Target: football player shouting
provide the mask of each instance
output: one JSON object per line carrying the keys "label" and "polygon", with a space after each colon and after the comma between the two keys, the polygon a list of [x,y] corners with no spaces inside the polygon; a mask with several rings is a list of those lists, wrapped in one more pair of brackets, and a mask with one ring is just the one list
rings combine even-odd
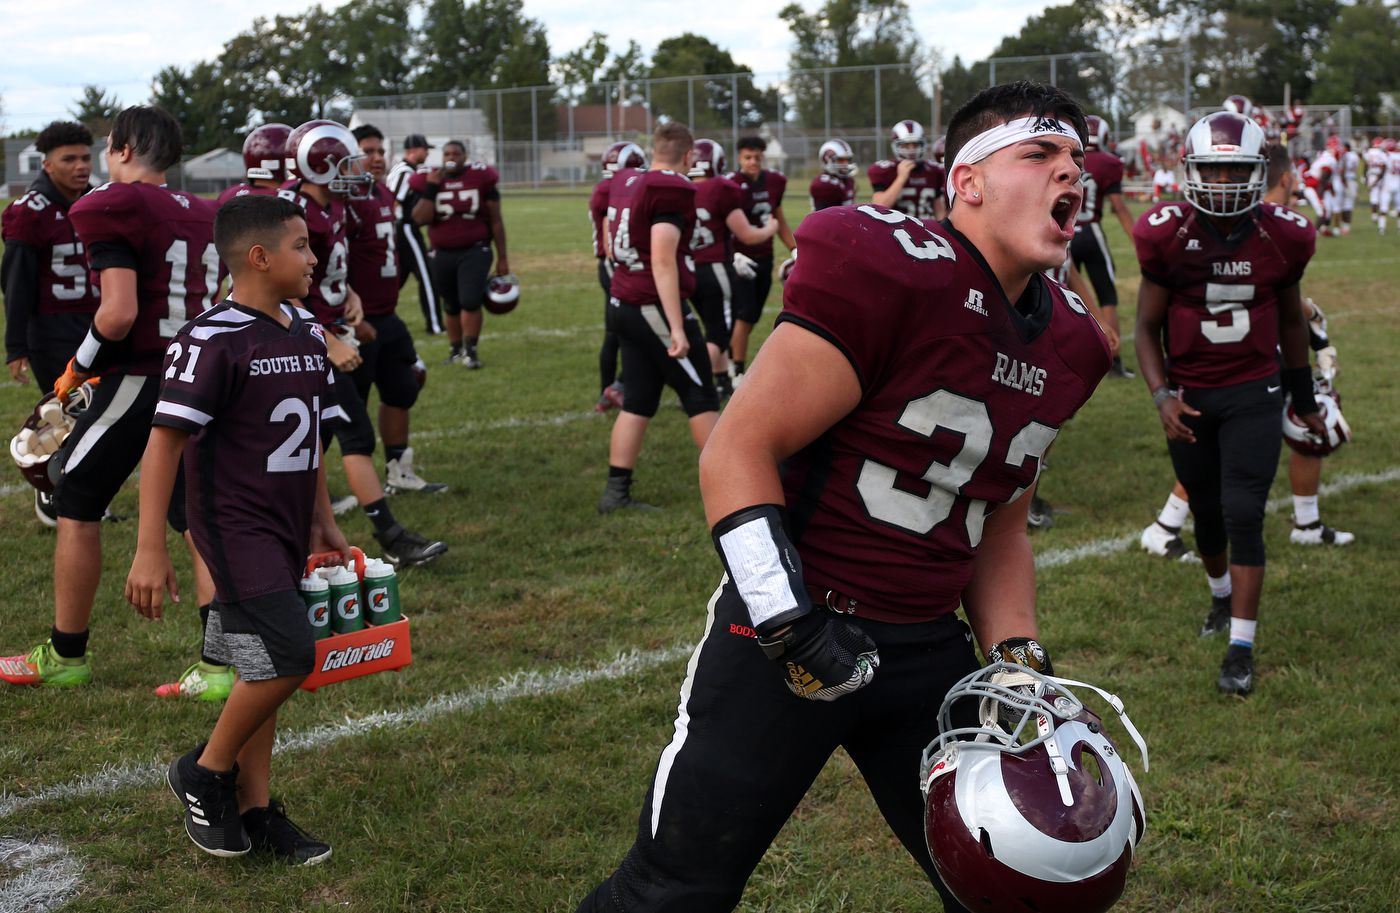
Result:
{"label": "football player shouting", "polygon": [[[972,637],[991,658],[1047,669],[1051,660],[1037,638],[1034,568],[1026,527],[1027,506],[1044,452],[1110,368],[1108,343],[1087,309],[1040,273],[1063,263],[1082,197],[1084,115],[1076,103],[1059,89],[1023,82],[989,88],[968,101],[951,120],[947,147],[956,199],[947,221],[929,226],[884,206],[832,207],[808,216],[798,230],[801,255],[786,284],[778,325],[717,425],[701,457],[701,494],[726,575],[709,602],[703,638],[689,661],[671,741],[663,750],[642,809],[636,841],[616,872],[583,901],[580,911],[724,911],[736,907],[750,874],[833,752],[841,746],[857,764],[885,819],[953,912],[966,909],[944,888],[925,845],[923,798],[916,778],[921,746],[936,735],[939,698],[979,665]],[[971,629],[954,613],[966,609]]]}
{"label": "football player shouting", "polygon": [[1201,634],[1229,628],[1230,642],[1216,683],[1223,693],[1247,695],[1253,688],[1253,646],[1265,569],[1263,522],[1268,492],[1276,474],[1281,443],[1280,420],[1286,390],[1296,413],[1311,431],[1326,438],[1308,362],[1308,331],[1298,284],[1315,249],[1316,231],[1304,216],[1279,204],[1262,202],[1267,170],[1263,130],[1247,116],[1227,111],[1207,115],[1187,135],[1185,195],[1190,204],[1161,203],[1144,213],[1133,228],[1141,275],[1135,343],[1141,371],[1159,413],[1176,475],[1187,491],[1199,550],[1214,601]]}

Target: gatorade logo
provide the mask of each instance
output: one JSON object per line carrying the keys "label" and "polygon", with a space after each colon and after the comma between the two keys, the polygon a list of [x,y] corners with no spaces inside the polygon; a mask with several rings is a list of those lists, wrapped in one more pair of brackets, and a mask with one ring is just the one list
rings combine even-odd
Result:
{"label": "gatorade logo", "polygon": [[326,672],[354,665],[376,661],[392,656],[396,643],[395,638],[387,638],[376,643],[353,647],[343,650],[333,650],[328,652],[320,671]]}
{"label": "gatorade logo", "polygon": [[360,611],[358,594],[352,593],[344,596],[338,600],[336,609],[338,616],[345,620],[352,620],[359,617]]}
{"label": "gatorade logo", "polygon": [[375,613],[383,611],[388,608],[389,600],[388,591],[388,587],[376,587],[369,590],[368,595],[368,599],[370,611]]}
{"label": "gatorade logo", "polygon": [[323,627],[327,625],[329,620],[328,618],[329,606],[328,601],[314,603],[308,609],[308,614],[310,622],[313,627]]}

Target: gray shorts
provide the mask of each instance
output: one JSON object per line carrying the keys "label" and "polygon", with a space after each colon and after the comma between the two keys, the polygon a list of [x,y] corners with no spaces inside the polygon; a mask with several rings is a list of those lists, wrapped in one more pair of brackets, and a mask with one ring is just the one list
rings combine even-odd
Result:
{"label": "gray shorts", "polygon": [[211,606],[205,630],[204,654],[211,659],[233,666],[244,681],[262,681],[276,678],[308,675],[314,669],[316,649],[306,605],[296,589],[263,595],[235,603],[226,603],[216,600]]}

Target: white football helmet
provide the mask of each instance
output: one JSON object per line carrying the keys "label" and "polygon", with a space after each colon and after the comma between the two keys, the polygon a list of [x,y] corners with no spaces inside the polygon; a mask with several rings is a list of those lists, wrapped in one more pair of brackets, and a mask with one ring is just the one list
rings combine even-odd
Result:
{"label": "white football helmet", "polygon": [[1107,151],[1108,147],[1109,129],[1108,122],[1102,117],[1095,115],[1089,115],[1085,117],[1087,130],[1086,148]]}
{"label": "white football helmet", "polygon": [[917,121],[905,119],[895,124],[891,130],[891,148],[895,161],[903,159],[920,160],[924,158],[924,152],[926,143],[924,129]]}
{"label": "white football helmet", "polygon": [[838,177],[851,177],[857,172],[857,166],[854,160],[854,154],[848,143],[842,139],[830,139],[822,144],[819,150],[819,159],[822,169],[826,174]]}
{"label": "white football helmet", "polygon": [[286,163],[288,173],[311,183],[326,186],[331,192],[358,198],[367,198],[372,190],[374,179],[361,165],[365,157],[352,133],[341,124],[327,120],[313,120],[303,124],[291,132],[287,140]]}
{"label": "white football helmet", "polygon": [[[1044,675],[1017,664],[995,663],[961,679],[946,695],[939,713],[939,737],[924,750],[920,783],[926,799],[925,827],[928,846],[937,870],[951,892],[970,910],[1054,913],[1104,913],[1120,898],[1136,845],[1145,831],[1145,812],[1137,784],[1097,715],[1085,707],[1069,686],[1095,691],[1115,710],[1142,753],[1144,771],[1148,764],[1146,744],[1123,710],[1122,700],[1092,685]],[[966,718],[975,705],[977,726],[955,726],[953,717]]]}
{"label": "white football helmet", "polygon": [[[1262,128],[1250,118],[1234,112],[1216,112],[1200,119],[1190,130],[1186,138],[1184,159],[1186,167],[1185,197],[1197,210],[1209,215],[1227,217],[1242,215],[1258,203],[1266,187],[1267,166],[1264,152],[1266,140]],[[1242,181],[1205,181],[1201,168],[1219,165],[1249,165],[1249,177]]]}
{"label": "white football helmet", "polygon": [[1326,427],[1326,438],[1321,437],[1306,426],[1294,411],[1291,398],[1285,405],[1282,423],[1284,442],[1292,449],[1304,455],[1321,457],[1329,455],[1351,439],[1351,429],[1340,408],[1340,395],[1328,384],[1318,382],[1315,391],[1315,399],[1320,409],[1319,413]]}

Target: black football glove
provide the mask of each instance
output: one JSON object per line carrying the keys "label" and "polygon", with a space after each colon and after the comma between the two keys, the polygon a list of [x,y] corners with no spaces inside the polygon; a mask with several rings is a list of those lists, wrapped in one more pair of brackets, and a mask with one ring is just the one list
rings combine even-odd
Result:
{"label": "black football glove", "polygon": [[811,700],[832,701],[868,685],[873,679],[880,662],[876,643],[862,630],[850,622],[816,610],[798,618],[780,635],[768,636],[760,632],[758,640],[767,657],[785,667],[787,686],[796,696]]}

